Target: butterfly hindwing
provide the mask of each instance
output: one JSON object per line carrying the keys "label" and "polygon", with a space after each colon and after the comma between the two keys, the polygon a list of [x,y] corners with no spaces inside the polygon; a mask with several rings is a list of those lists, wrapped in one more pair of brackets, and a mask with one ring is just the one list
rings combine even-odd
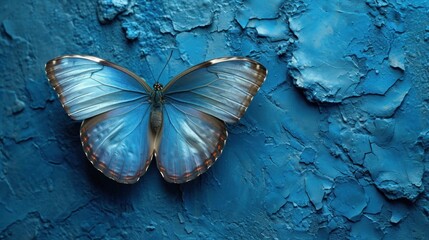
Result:
{"label": "butterfly hindwing", "polygon": [[158,168],[165,180],[169,182],[180,183],[190,181],[206,171],[216,160],[222,152],[227,136],[226,126],[224,122],[214,117],[200,111],[187,106],[181,105],[176,102],[171,101],[163,105],[164,111],[162,136],[156,156]]}
{"label": "butterfly hindwing", "polygon": [[147,101],[152,90],[143,80],[127,70],[105,60],[90,56],[70,55],[66,55],[52,60],[47,63],[45,68],[48,79],[51,85],[57,93],[64,108],[70,117],[76,120],[83,120],[119,107],[132,101],[136,100]]}
{"label": "butterfly hindwing", "polygon": [[228,123],[233,123],[239,120],[247,109],[251,101],[264,81],[267,73],[265,67],[257,62],[247,58],[231,57],[229,58],[220,58],[211,60],[195,66],[178,75],[165,86],[164,91],[165,101],[173,100],[179,103],[199,110]]}
{"label": "butterfly hindwing", "polygon": [[152,159],[154,146],[154,139],[149,128],[150,108],[150,104],[136,101],[120,108],[115,109],[86,120],[82,123],[81,130],[81,138],[83,148],[88,158],[94,166],[108,177],[118,182],[125,183],[133,183],[138,181],[141,176],[145,173]]}
{"label": "butterfly hindwing", "polygon": [[46,65],[46,73],[50,83],[57,93],[62,104],[69,116],[76,120],[84,120],[81,126],[81,139],[84,151],[93,165],[108,177],[122,183],[134,183],[144,174],[152,159],[154,148],[154,138],[149,130],[150,106],[149,100],[152,90],[143,80],[127,70],[114,64],[92,56],[66,55],[49,61]]}

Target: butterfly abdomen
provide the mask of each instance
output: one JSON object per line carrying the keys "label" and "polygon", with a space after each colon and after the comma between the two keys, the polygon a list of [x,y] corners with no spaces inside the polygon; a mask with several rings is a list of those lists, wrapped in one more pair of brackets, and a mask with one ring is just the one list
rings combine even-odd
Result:
{"label": "butterfly abdomen", "polygon": [[163,122],[162,106],[152,106],[152,109],[150,117],[150,126],[153,134],[156,135],[158,134],[162,126]]}
{"label": "butterfly abdomen", "polygon": [[150,117],[150,125],[152,133],[156,136],[161,128],[163,123],[162,102],[162,92],[159,90],[162,90],[162,86],[161,84],[159,88],[157,88],[157,84],[154,85],[155,91],[153,92],[152,99],[152,105]]}

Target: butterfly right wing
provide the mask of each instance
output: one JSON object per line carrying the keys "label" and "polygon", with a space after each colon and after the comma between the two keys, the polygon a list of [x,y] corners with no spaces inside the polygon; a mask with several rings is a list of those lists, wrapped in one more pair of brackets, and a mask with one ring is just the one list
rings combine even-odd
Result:
{"label": "butterfly right wing", "polygon": [[145,173],[152,159],[154,148],[154,137],[149,130],[150,107],[149,99],[152,91],[146,82],[133,73],[121,67],[107,61],[91,56],[67,55],[49,61],[46,65],[46,73],[50,83],[57,93],[64,108],[70,117],[76,120],[84,120],[81,127],[81,139],[84,151],[91,162],[97,169],[113,180],[123,183],[134,183]]}

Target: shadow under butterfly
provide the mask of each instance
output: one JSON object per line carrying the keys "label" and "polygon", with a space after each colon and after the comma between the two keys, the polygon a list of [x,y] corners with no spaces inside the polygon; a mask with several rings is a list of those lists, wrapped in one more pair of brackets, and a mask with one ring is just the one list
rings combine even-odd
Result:
{"label": "shadow under butterfly", "polygon": [[152,159],[156,158],[158,168],[163,178],[168,182],[183,183],[194,179],[209,169],[221,154],[228,135],[225,123],[235,123],[242,117],[253,98],[266,78],[267,72],[265,67],[252,59],[240,57],[229,57],[213,59],[190,68],[172,79],[165,87],[157,81],[152,88],[143,79],[126,69],[105,60],[93,56],[73,55],[66,55],[51,60],[46,64],[45,69],[49,82],[56,92],[67,114],[74,120],[83,120],[80,130],[81,142],[86,155],[93,165],[106,176],[120,183],[134,184],[147,171]]}

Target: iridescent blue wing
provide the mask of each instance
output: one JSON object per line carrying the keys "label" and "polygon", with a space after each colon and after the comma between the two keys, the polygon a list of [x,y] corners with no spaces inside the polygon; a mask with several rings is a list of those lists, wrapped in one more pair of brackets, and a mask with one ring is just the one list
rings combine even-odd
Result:
{"label": "iridescent blue wing", "polygon": [[86,120],[82,123],[81,130],[81,135],[82,145],[86,155],[94,166],[108,177],[118,182],[125,183],[135,183],[146,171],[152,159],[154,147],[154,138],[149,128],[150,111],[151,107],[150,104],[136,101]]}
{"label": "iridescent blue wing", "polygon": [[84,120],[81,127],[81,139],[84,150],[88,158],[96,168],[112,179],[124,183],[132,183],[137,181],[146,171],[152,158],[154,137],[150,135],[149,127],[150,107],[149,99],[152,91],[145,81],[129,71],[105,60],[90,56],[68,55],[51,60],[46,65],[45,69],[50,83],[57,93],[64,108],[70,117],[76,120]]}
{"label": "iridescent blue wing", "polygon": [[258,62],[247,58],[234,57],[214,59],[195,66],[187,70],[180,74],[168,83],[163,90],[166,101],[173,100],[182,105],[188,106],[201,111],[229,123],[233,123],[239,120],[247,109],[251,101],[266,78],[267,72],[266,68]]}
{"label": "iridescent blue wing", "polygon": [[164,95],[164,114],[162,138],[156,156],[158,167],[164,178],[170,182],[180,183],[189,181],[203,173],[214,163],[221,153],[227,137],[227,131],[224,121],[231,123],[238,121],[244,113],[265,79],[267,72],[264,66],[250,59],[233,57],[215,59],[198,65],[180,74],[166,85],[163,91]]}
{"label": "iridescent blue wing", "polygon": [[143,79],[123,68],[105,60],[90,56],[70,55],[66,55],[49,61],[45,66],[46,74],[51,85],[57,93],[60,100],[65,110],[72,119],[79,120],[86,119],[116,108],[131,101],[138,100],[147,101],[152,91],[149,85]]}
{"label": "iridescent blue wing", "polygon": [[214,117],[193,108],[187,106],[181,105],[178,102],[170,101],[164,105],[162,136],[156,155],[158,168],[166,181],[176,183],[183,183],[191,180],[203,173],[213,164],[222,152],[227,136],[226,126],[224,122]]}

